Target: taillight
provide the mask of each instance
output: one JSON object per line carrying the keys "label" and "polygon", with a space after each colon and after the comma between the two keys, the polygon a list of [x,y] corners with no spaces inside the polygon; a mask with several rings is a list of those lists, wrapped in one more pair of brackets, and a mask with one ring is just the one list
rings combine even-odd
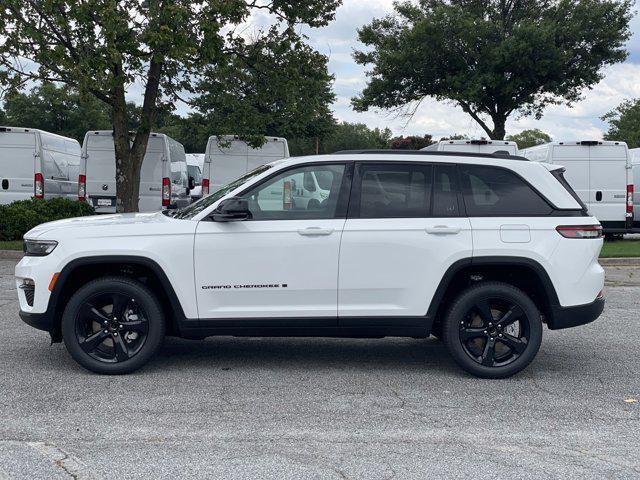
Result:
{"label": "taillight", "polygon": [[284,183],[283,200],[283,210],[287,210],[292,208],[292,197],[291,182],[289,181],[285,181]]}
{"label": "taillight", "polygon": [[628,217],[632,217],[633,215],[633,204],[634,188],[633,184],[628,184],[630,185],[627,185],[626,208],[626,216]]}
{"label": "taillight", "polygon": [[602,225],[578,225],[574,226],[572,225],[570,226],[558,226],[556,229],[563,237],[568,238],[589,239],[600,238],[602,235]]}
{"label": "taillight", "polygon": [[170,204],[171,192],[171,188],[170,179],[166,177],[162,179],[162,206],[169,206]]}
{"label": "taillight", "polygon": [[210,180],[205,178],[206,179],[202,179],[202,185],[201,183],[202,189],[202,196],[206,196],[209,194],[209,190]]}
{"label": "taillight", "polygon": [[86,199],[86,176],[84,175],[79,175],[78,182],[78,200],[81,201],[85,201]]}
{"label": "taillight", "polygon": [[42,174],[41,173],[37,173],[35,174],[34,183],[34,194],[35,198],[39,199],[43,199],[44,197],[44,178]]}

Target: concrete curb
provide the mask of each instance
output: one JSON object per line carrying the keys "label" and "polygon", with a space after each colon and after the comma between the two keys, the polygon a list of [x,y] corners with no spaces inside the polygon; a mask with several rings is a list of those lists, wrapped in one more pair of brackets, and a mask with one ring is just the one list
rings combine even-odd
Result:
{"label": "concrete curb", "polygon": [[620,258],[603,258],[599,259],[599,263],[603,266],[640,266],[640,257],[622,257]]}
{"label": "concrete curb", "polygon": [[9,260],[18,260],[22,258],[24,253],[20,250],[0,250],[0,259]]}

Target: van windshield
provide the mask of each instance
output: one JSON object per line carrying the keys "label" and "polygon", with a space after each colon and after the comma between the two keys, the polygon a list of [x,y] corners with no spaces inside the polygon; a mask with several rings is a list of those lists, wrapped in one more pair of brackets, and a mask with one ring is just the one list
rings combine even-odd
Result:
{"label": "van windshield", "polygon": [[169,215],[175,218],[182,219],[190,219],[207,208],[233,190],[241,186],[251,179],[261,174],[271,168],[271,165],[263,165],[224,186],[217,191],[203,198],[184,208],[178,210],[170,211],[164,210],[165,214]]}

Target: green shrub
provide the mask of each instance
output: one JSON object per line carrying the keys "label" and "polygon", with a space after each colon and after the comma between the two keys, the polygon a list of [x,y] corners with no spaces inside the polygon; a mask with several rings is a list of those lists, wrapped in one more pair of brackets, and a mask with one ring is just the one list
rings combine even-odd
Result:
{"label": "green shrub", "polygon": [[67,218],[89,215],[95,214],[93,207],[86,203],[62,198],[54,198],[49,200],[40,200],[34,199],[19,201],[6,205],[0,205],[0,241],[21,240],[26,232],[38,225],[47,222]]}

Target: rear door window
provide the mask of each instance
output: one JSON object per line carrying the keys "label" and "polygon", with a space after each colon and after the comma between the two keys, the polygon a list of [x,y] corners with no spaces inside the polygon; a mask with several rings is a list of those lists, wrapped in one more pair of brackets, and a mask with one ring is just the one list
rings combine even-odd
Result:
{"label": "rear door window", "polygon": [[460,165],[462,187],[466,209],[469,216],[481,217],[512,216],[540,216],[549,215],[552,211],[552,207],[535,190],[516,174],[506,169],[497,167],[473,165]]}
{"label": "rear door window", "polygon": [[430,216],[433,167],[429,165],[419,164],[372,164],[360,164],[355,198],[355,202],[352,216],[363,218],[422,218]]}

